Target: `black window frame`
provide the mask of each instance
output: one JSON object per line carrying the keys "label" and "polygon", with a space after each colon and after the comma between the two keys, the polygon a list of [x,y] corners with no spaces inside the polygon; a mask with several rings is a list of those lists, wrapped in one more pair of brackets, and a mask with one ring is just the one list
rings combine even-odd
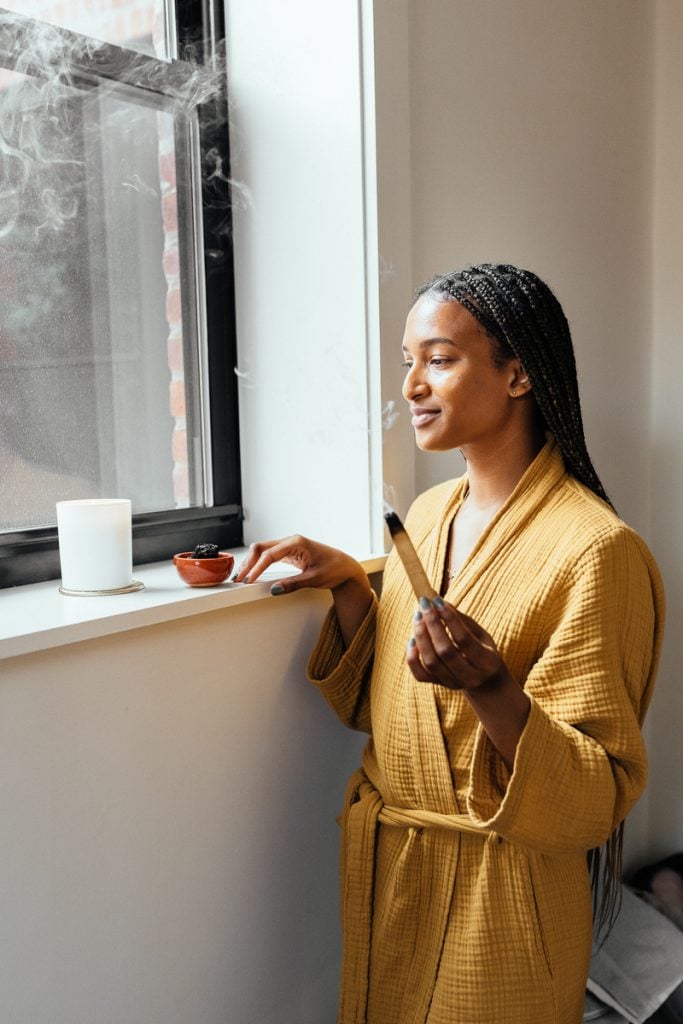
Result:
{"label": "black window frame", "polygon": [[[211,439],[209,456],[213,475],[213,505],[133,515],[133,563],[138,564],[167,560],[176,552],[192,549],[199,542],[215,543],[224,548],[243,545],[237,385],[233,239],[231,213],[227,75],[221,74],[221,89],[198,106],[200,165],[220,163],[221,175],[202,175],[202,193],[203,256],[208,383],[208,412]],[[172,94],[176,86],[180,88],[198,62],[224,69],[225,29],[223,5],[215,0],[175,0],[178,59],[167,62],[110,44],[99,44],[85,64],[74,69],[74,80],[91,87],[111,79],[141,88],[151,88],[150,82],[159,83],[159,67],[163,67],[163,93]],[[0,588],[59,579],[60,573],[57,526],[0,532]],[[32,29],[33,19],[0,10],[0,65],[12,69],[14,54],[23,52],[22,37]],[[191,219],[183,215],[184,190],[178,189],[179,226]],[[67,41],[79,34],[60,29]],[[3,25],[2,14],[9,14]]]}

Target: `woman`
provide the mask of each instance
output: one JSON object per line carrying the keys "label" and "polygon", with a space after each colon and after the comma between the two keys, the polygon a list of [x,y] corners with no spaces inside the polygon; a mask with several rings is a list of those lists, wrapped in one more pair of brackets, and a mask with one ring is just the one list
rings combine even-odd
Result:
{"label": "woman", "polygon": [[593,930],[589,862],[604,843],[602,872],[594,870],[594,882],[607,881],[601,919],[607,918],[619,873],[622,821],[646,783],[646,759],[639,728],[651,695],[661,636],[663,592],[657,569],[643,541],[616,516],[585,448],[572,344],[567,321],[552,291],[532,273],[508,266],[482,265],[434,279],[422,288],[408,316],[403,344],[406,373],[404,387],[418,446],[425,451],[461,450],[468,465],[464,478],[437,486],[415,500],[405,524],[440,599],[421,599],[417,611],[404,570],[393,552],[387,561],[379,610],[362,569],[350,556],[300,537],[254,545],[236,578],[253,580],[276,559],[291,561],[303,571],[271,588],[276,595],[306,586],[329,587],[335,600],[308,668],[313,679],[346,725],[369,732],[362,769],[351,778],[342,819],[342,900],[344,951],[340,1022],[378,1024],[580,1024]]}

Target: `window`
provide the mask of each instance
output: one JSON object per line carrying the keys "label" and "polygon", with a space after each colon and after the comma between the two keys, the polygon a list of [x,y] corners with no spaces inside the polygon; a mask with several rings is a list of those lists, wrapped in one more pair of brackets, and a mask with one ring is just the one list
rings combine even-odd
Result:
{"label": "window", "polygon": [[134,505],[134,561],[154,561],[205,540],[227,546],[242,543],[237,427],[227,106],[221,4],[179,0],[175,16],[158,0],[4,0],[17,9],[0,11],[0,586],[59,577],[55,501],[83,497],[129,497]]}

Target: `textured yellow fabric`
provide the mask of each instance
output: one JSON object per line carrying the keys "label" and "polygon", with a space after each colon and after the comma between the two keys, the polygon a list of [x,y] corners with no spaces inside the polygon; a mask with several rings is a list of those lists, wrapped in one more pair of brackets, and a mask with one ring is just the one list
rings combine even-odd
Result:
{"label": "textured yellow fabric", "polygon": [[[591,941],[591,904],[585,851],[603,843],[643,790],[647,768],[640,727],[651,694],[661,638],[663,599],[660,575],[644,543],[601,501],[566,473],[557,445],[549,441],[483,535],[446,597],[490,632],[508,666],[532,699],[530,713],[510,774],[461,693],[415,681],[405,664],[406,644],[411,634],[414,598],[400,562],[392,552],[386,564],[382,594],[346,652],[332,611],[309,663],[309,675],[347,726],[370,732],[361,770],[350,779],[342,817],[341,895],[344,942],[339,1024],[577,1024],[581,1023]],[[468,486],[465,478],[432,489],[416,500],[405,523],[434,587],[439,590],[444,568],[449,527]]]}

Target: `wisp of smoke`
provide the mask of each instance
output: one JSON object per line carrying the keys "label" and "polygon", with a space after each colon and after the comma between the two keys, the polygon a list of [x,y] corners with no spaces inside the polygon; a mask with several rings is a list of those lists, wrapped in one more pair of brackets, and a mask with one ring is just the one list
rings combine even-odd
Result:
{"label": "wisp of smoke", "polygon": [[400,414],[396,407],[396,404],[394,400],[388,400],[384,405],[382,411],[382,425],[384,430],[388,430],[392,428]]}
{"label": "wisp of smoke", "polygon": [[234,372],[238,380],[240,387],[250,390],[253,389],[254,385],[252,379],[251,371],[241,371],[238,367],[234,367]]}
{"label": "wisp of smoke", "polygon": [[135,173],[131,175],[130,180],[123,180],[121,183],[123,187],[138,193],[146,194],[153,198],[159,198],[159,192],[143,181],[139,174]]}
{"label": "wisp of smoke", "polygon": [[395,490],[393,486],[385,482],[383,485],[383,510],[385,514],[393,512],[395,510],[396,498]]}

